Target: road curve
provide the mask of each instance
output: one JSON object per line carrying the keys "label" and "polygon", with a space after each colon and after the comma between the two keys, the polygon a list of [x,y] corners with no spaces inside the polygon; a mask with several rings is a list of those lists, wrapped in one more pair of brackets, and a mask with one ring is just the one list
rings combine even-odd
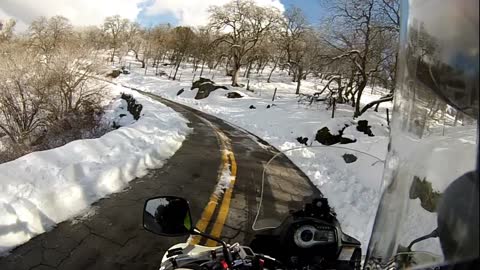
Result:
{"label": "road curve", "polygon": [[[37,236],[12,251],[10,255],[0,258],[0,270],[89,269],[158,269],[162,256],[166,249],[176,243],[185,241],[186,237],[167,238],[154,235],[144,230],[142,226],[142,210],[144,202],[147,198],[159,195],[172,195],[184,197],[190,201],[193,220],[199,220],[205,214],[208,203],[216,187],[220,171],[225,162],[223,143],[227,139],[236,167],[236,183],[231,189],[231,197],[225,205],[225,195],[220,200],[206,226],[206,232],[219,229],[223,239],[230,243],[237,242],[248,244],[254,235],[251,227],[257,208],[264,164],[278,152],[275,148],[251,134],[222,120],[191,108],[147,93],[142,93],[167,105],[187,118],[193,131],[186,139],[180,149],[160,169],[152,170],[144,177],[133,180],[124,191],[114,194],[95,203],[87,214],[58,224],[53,230]],[[286,158],[282,156],[278,160],[274,171],[269,172],[276,181],[264,186],[264,211],[274,212],[279,208],[299,208],[299,202],[321,194],[298,168]],[[221,219],[221,210],[226,210]],[[200,239],[202,245],[206,240]]]}

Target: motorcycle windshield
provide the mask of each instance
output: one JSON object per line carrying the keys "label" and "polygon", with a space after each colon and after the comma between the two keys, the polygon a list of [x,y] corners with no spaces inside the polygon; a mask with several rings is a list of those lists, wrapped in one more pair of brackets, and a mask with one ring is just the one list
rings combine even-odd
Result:
{"label": "motorcycle windshield", "polygon": [[[386,154],[386,144],[379,141],[378,145],[384,145],[385,147],[379,147],[373,146],[368,153],[359,150],[366,145],[352,143],[348,145],[296,147],[282,151],[266,162],[261,182],[257,189],[257,200],[258,206],[252,229],[256,231],[275,228],[281,225],[290,212],[303,209],[305,203],[311,203],[313,198],[326,197],[336,213],[344,232],[358,239],[365,247],[367,243],[379,197],[380,184],[384,163],[382,159]],[[375,138],[366,136],[368,140]]]}

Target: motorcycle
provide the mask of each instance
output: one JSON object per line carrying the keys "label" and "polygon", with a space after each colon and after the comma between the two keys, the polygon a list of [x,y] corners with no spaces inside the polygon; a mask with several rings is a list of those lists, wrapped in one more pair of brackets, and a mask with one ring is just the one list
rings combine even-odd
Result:
{"label": "motorcycle", "polygon": [[[198,270],[247,269],[348,269],[357,270],[362,268],[362,251],[360,241],[343,232],[335,212],[330,206],[328,200],[321,193],[304,195],[312,188],[307,183],[302,190],[300,179],[295,180],[295,190],[291,189],[285,200],[278,204],[281,196],[274,197],[285,190],[272,190],[276,187],[291,182],[290,175],[286,175],[282,160],[285,156],[276,155],[265,164],[260,191],[257,197],[259,203],[252,229],[255,233],[253,239],[247,246],[239,243],[230,244],[197,229],[193,224],[188,201],[183,198],[172,196],[161,196],[148,199],[145,203],[143,217],[143,225],[146,230],[159,235],[170,237],[191,235],[203,237],[217,242],[220,246],[212,247],[193,245],[188,242],[176,244],[168,249],[162,259],[160,270],[171,270],[179,268],[185,268]],[[411,266],[414,262],[436,259],[428,254],[412,251],[413,244],[435,236],[433,233],[413,241],[400,255],[405,263]],[[378,159],[363,157],[356,166],[368,168],[376,166],[384,167]],[[329,157],[342,158],[345,148],[340,147]],[[369,170],[381,174],[381,169]],[[378,268],[366,264],[365,268]],[[326,151],[322,149],[324,157]],[[368,176],[373,177],[371,172]]]}
{"label": "motorcycle", "polygon": [[219,239],[200,231],[193,226],[188,201],[183,198],[171,196],[163,196],[148,199],[145,204],[143,220],[144,228],[153,233],[164,236],[198,235],[219,243],[220,247],[209,247],[184,243],[177,244],[168,249],[163,258],[160,270],[166,270],[179,268],[200,269],[331,269],[360,269],[361,264],[361,243],[354,238],[342,232],[340,225],[326,198],[319,198],[307,203],[303,209],[293,212],[283,221],[282,225],[276,228],[263,230],[256,234],[254,239],[249,246],[243,246],[238,243],[230,245]]}

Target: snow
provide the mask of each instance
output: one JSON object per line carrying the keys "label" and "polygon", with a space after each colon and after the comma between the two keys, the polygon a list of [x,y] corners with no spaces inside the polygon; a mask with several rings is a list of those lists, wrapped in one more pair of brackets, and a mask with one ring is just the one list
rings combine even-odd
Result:
{"label": "snow", "polygon": [[344,128],[348,126],[352,126],[355,122],[351,119],[353,118],[344,117],[342,118],[335,118],[325,123],[324,126],[327,127],[331,135],[337,135],[341,134],[339,132]]}
{"label": "snow", "polygon": [[[137,88],[189,106],[218,117],[255,134],[280,150],[286,150],[302,146],[295,139],[300,136],[309,138],[308,143],[311,147],[287,152],[288,157],[297,165],[326,196],[336,211],[344,231],[362,242],[362,250],[366,251],[378,202],[384,164],[381,160],[386,158],[389,131],[387,127],[385,109],[391,109],[391,103],[382,103],[378,112],[368,111],[358,119],[352,120],[353,108],[346,104],[337,104],[334,120],[324,103],[306,105],[298,104],[295,92],[296,85],[284,72],[274,72],[271,83],[266,83],[267,75],[253,75],[250,81],[250,91],[230,86],[230,77],[223,76],[223,71],[205,71],[203,77],[211,79],[214,73],[213,81],[218,85],[226,85],[230,90],[219,89],[211,93],[208,98],[199,100],[194,99],[198,89],[191,90],[193,73],[189,66],[179,71],[183,73],[181,81],[172,81],[164,77],[154,76],[154,69],[150,69],[145,77],[143,69],[134,68],[136,63],[132,63],[131,75],[117,77],[116,82]],[[354,127],[345,129],[345,136],[357,139],[356,143],[340,146],[346,148],[324,147],[315,141],[316,132],[325,125],[333,132],[344,127],[345,122],[349,125],[359,120],[368,120],[376,137],[370,137],[359,131]],[[302,82],[301,93],[312,94],[323,87],[321,80],[310,79]],[[367,88],[362,102],[367,103],[389,92],[381,88],[376,90]],[[341,156],[346,153],[357,155],[358,161],[347,165]],[[234,91],[240,93],[244,98],[228,99],[225,94]],[[276,87],[277,91],[274,103],[272,97]],[[179,89],[184,89],[183,93],[177,96]],[[257,109],[249,109],[250,105],[254,105]],[[248,84],[243,77],[241,83]],[[165,70],[168,75],[170,70]],[[199,78],[197,73],[195,79]]]}
{"label": "snow", "polygon": [[[187,121],[171,109],[156,101],[120,86],[112,86],[111,91],[116,96],[123,92],[133,95],[139,103],[143,105],[142,115],[138,121],[134,121],[132,116],[127,112],[124,100],[115,100],[107,111],[105,121],[117,121],[123,126],[97,139],[77,140],[58,148],[40,152],[34,152],[7,163],[0,164],[0,254],[5,253],[35,236],[51,229],[58,223],[74,217],[88,210],[90,205],[99,199],[124,189],[132,179],[146,175],[148,169],[160,168],[168,158],[172,156],[181,145],[186,136],[191,130],[187,125]],[[119,116],[125,114],[124,118]]]}

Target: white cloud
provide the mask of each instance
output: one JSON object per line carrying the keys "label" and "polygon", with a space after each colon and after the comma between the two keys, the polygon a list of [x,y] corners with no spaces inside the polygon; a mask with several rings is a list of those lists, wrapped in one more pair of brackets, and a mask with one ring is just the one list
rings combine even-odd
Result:
{"label": "white cloud", "polygon": [[[147,15],[153,15],[170,14],[174,16],[178,19],[180,25],[205,25],[208,21],[208,8],[213,5],[222,5],[227,3],[231,0],[199,0],[195,1],[189,0],[155,0],[152,4],[147,7],[146,12]],[[255,0],[256,3],[262,6],[272,6],[277,8],[282,11],[284,11],[284,7],[280,0]]]}
{"label": "white cloud", "polygon": [[117,14],[132,20],[135,20],[140,11],[138,4],[146,0],[40,0],[0,0],[0,18],[5,17],[15,18],[18,22],[18,26],[26,25],[39,16],[44,16],[49,17],[57,15],[61,15],[68,18],[75,25],[97,25],[102,23],[105,17]]}
{"label": "white cloud", "polygon": [[[207,23],[208,19],[208,7],[212,5],[222,5],[230,1],[228,0],[0,0],[0,20],[7,18],[13,18],[17,20],[17,30],[25,30],[30,22],[40,16],[44,16],[49,17],[59,15],[66,17],[75,25],[98,25],[102,23],[105,17],[117,14],[134,21],[140,13],[142,8],[138,4],[143,4],[147,15],[152,16],[168,14],[172,15],[178,20],[180,25],[202,25]],[[284,7],[280,0],[255,0],[259,5],[276,7],[282,11]]]}

